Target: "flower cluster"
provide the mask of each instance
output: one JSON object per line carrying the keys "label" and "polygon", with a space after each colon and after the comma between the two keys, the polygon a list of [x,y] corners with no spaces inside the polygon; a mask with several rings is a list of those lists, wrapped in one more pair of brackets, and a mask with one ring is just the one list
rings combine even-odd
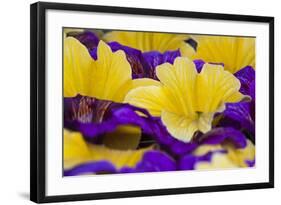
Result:
{"label": "flower cluster", "polygon": [[73,30],[66,29],[64,35],[64,141],[64,176],[88,174],[125,173],[185,170],[212,169],[220,169],[244,167],[251,167],[255,165],[255,38],[158,33],[90,30],[77,29]]}

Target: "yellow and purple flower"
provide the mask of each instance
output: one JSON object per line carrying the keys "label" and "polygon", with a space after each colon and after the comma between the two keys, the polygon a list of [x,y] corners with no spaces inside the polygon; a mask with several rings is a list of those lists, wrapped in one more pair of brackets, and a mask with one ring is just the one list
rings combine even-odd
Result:
{"label": "yellow and purple flower", "polygon": [[248,97],[239,92],[240,87],[240,83],[238,79],[219,65],[209,64],[204,64],[201,73],[197,72],[195,64],[187,58],[181,57],[177,57],[173,65],[166,62],[156,68],[156,74],[162,84],[137,88],[131,90],[126,96],[125,101],[133,105],[147,109],[153,116],[161,117],[161,119],[171,135],[180,140],[186,142],[190,142],[196,130],[204,133],[211,130],[213,117],[215,113],[224,111],[226,103],[240,102]]}

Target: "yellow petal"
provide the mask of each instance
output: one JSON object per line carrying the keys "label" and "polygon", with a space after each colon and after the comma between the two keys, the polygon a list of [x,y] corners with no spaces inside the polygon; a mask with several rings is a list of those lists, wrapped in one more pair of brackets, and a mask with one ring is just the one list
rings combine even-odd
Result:
{"label": "yellow petal", "polygon": [[249,102],[251,101],[251,97],[247,95],[243,95],[243,94],[239,92],[235,92],[234,94],[228,97],[225,101],[229,102],[230,103],[238,102],[241,101],[245,102]]}
{"label": "yellow petal", "polygon": [[168,100],[165,96],[160,86],[147,86],[143,87],[139,87],[130,91],[126,96],[124,102],[143,108],[147,109],[150,113],[152,115],[156,116],[160,116],[161,114],[161,110],[166,107],[164,106],[167,104]]}
{"label": "yellow petal", "polygon": [[197,77],[196,86],[197,102],[197,106],[196,110],[199,112],[208,113],[212,113],[218,110],[224,103],[231,102],[236,102],[240,101],[243,96],[239,91],[240,87],[240,83],[238,79],[228,71],[224,71],[223,67],[219,65],[205,64],[201,72]]}
{"label": "yellow petal", "polygon": [[108,147],[113,149],[126,150],[131,149],[135,149],[138,147],[141,137],[141,130],[139,127],[126,125],[124,125],[117,127],[117,128],[114,132],[108,133],[103,137],[103,143]]}
{"label": "yellow petal", "polygon": [[202,114],[198,114],[198,130],[202,132],[203,133],[205,133],[211,130],[212,126],[212,122],[214,114],[215,113],[200,113]]}
{"label": "yellow petal", "polygon": [[177,139],[185,142],[189,142],[192,138],[195,131],[198,130],[198,125],[197,121],[192,118],[188,118],[187,116],[181,115],[181,116],[177,114],[171,113],[166,111],[162,111],[161,118],[161,119],[163,123],[167,128],[167,129],[171,135]]}
{"label": "yellow petal", "polygon": [[224,63],[225,69],[233,73],[234,73],[244,67],[249,65],[255,68],[255,38],[241,37],[212,36],[196,35],[192,36],[198,43],[197,51],[193,58],[196,59],[201,59],[206,62],[219,63]]}
{"label": "yellow petal", "polygon": [[[117,52],[113,53],[108,45],[107,45],[102,41],[99,42],[97,54],[98,58],[96,62],[96,69],[92,73],[91,77],[94,83],[93,88],[90,95],[100,99],[116,101],[117,102],[122,102],[127,91],[130,86],[131,76],[131,69],[130,65],[127,60],[125,54],[122,50],[118,50]],[[118,93],[118,95],[115,94]]]}
{"label": "yellow petal", "polygon": [[189,58],[193,59],[196,52],[193,47],[192,47],[188,44],[184,42],[183,41],[180,47],[180,50],[181,56],[185,57],[189,57]]}
{"label": "yellow petal", "polygon": [[88,161],[91,160],[91,151],[90,151],[88,146],[79,132],[71,132],[67,130],[64,129],[64,148],[63,146],[64,154],[64,168],[67,169],[77,165]]}
{"label": "yellow petal", "polygon": [[213,114],[196,114],[195,117],[191,116],[184,115],[180,115],[173,113],[168,112],[166,111],[162,111],[161,118],[162,121],[171,135],[179,140],[186,142],[192,141],[191,140],[193,136],[196,131],[200,131],[204,133],[208,132],[211,128],[212,118],[213,120]]}
{"label": "yellow petal", "polygon": [[139,87],[146,86],[161,86],[161,83],[158,81],[148,78],[138,78],[140,79],[135,79],[133,80],[133,84],[132,89]]}
{"label": "yellow petal", "polygon": [[86,47],[79,42],[79,41],[72,37],[64,38],[64,97],[73,97],[82,91],[86,91],[91,84],[88,78],[94,66],[94,62],[91,57]]}
{"label": "yellow petal", "polygon": [[164,84],[163,88],[166,96],[174,102],[172,103],[177,105],[175,110],[171,112],[184,114],[193,118],[195,114],[195,97],[194,92],[196,80],[197,72],[194,63],[187,58],[179,57],[175,59],[173,66],[172,64],[166,63],[161,65],[156,68],[156,74],[160,81]]}

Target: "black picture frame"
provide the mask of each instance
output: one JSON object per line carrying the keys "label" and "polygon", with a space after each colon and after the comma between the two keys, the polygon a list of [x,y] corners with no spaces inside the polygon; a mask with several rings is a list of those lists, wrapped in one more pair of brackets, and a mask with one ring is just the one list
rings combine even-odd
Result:
{"label": "black picture frame", "polygon": [[[274,188],[274,18],[272,17],[210,13],[164,10],[137,8],[113,7],[105,6],[74,4],[56,3],[39,2],[31,5],[30,10],[30,64],[31,62],[30,79],[30,119],[31,117],[30,126],[30,199],[36,203],[84,200],[117,198],[177,194],[184,194],[189,193],[223,191],[252,189],[269,188]],[[52,196],[46,196],[45,183],[46,179],[45,160],[46,155],[45,150],[46,141],[45,139],[46,127],[45,129],[46,99],[45,94],[46,84],[45,75],[46,71],[45,64],[45,55],[46,49],[45,44],[46,30],[45,32],[46,18],[46,11],[49,9],[56,10],[79,11],[109,13],[115,13],[174,17],[202,19],[210,19],[255,22],[260,22],[269,24],[269,99],[269,146],[269,181],[261,183],[255,183],[232,185],[210,186],[186,188],[179,188],[118,192],[81,194]]]}

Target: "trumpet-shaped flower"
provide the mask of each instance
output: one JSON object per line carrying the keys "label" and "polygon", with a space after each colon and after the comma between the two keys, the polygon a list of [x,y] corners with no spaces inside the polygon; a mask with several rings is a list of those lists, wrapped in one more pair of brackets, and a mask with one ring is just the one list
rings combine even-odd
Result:
{"label": "trumpet-shaped flower", "polygon": [[203,36],[200,35],[196,36],[192,36],[198,43],[196,54],[194,55],[194,59],[201,59],[206,62],[217,63],[223,63],[226,70],[231,71],[229,72],[234,73],[239,70],[246,66],[250,66],[255,67],[255,38],[236,37],[210,36]]}
{"label": "trumpet-shaped flower", "polygon": [[205,64],[204,65],[200,73],[197,72],[195,65],[192,61],[184,57],[178,57],[175,60],[173,65],[166,63],[161,65],[156,68],[156,74],[162,85],[141,87],[132,90],[126,95],[125,102],[147,109],[153,116],[161,117],[161,119],[171,135],[179,140],[186,142],[190,141],[196,131],[200,131],[204,133],[210,130],[213,117],[215,113],[224,111],[225,103],[232,102],[238,102],[247,97],[239,92],[240,86],[239,80],[229,72],[224,70],[224,69],[221,65]]}
{"label": "trumpet-shaped flower", "polygon": [[131,32],[117,31],[113,31],[108,33],[103,37],[107,42],[116,41],[124,45],[132,47],[140,50],[143,52],[154,51],[158,51],[162,53],[168,51],[180,49],[181,55],[189,57],[193,56],[195,51],[193,47],[189,44],[186,41],[190,38],[189,35],[183,34],[156,33],[150,32]]}
{"label": "trumpet-shaped flower", "polygon": [[117,102],[122,102],[127,92],[134,87],[154,84],[156,83],[149,79],[140,79],[132,80],[132,73],[130,65],[126,58],[125,53],[121,50],[114,52],[112,52],[109,46],[102,41],[99,42],[97,52],[97,60],[92,59],[86,47],[73,37],[69,37],[64,39],[64,97],[74,97],[78,94],[85,96],[95,97],[99,99],[109,100]]}

